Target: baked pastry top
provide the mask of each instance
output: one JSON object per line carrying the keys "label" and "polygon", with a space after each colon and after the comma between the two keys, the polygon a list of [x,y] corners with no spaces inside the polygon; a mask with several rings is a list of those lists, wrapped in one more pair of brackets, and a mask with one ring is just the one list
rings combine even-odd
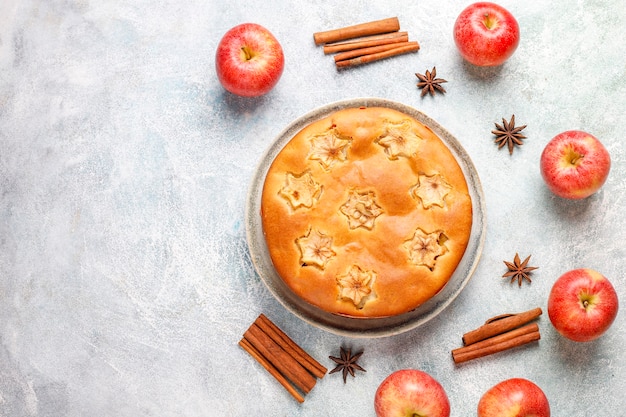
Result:
{"label": "baked pastry top", "polygon": [[401,314],[414,309],[434,296],[446,285],[461,259],[468,244],[472,223],[472,204],[464,174],[449,148],[432,130],[409,115],[386,107],[360,107],[339,110],[306,126],[293,137],[276,156],[267,173],[261,196],[261,213],[263,232],[274,268],[287,285],[302,299],[330,313],[356,317],[383,317]]}

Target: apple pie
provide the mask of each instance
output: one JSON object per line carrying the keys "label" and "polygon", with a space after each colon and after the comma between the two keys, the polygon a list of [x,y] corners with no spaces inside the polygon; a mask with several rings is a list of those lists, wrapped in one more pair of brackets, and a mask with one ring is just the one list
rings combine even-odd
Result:
{"label": "apple pie", "polygon": [[288,142],[271,163],[263,187],[261,198],[261,213],[263,232],[273,266],[286,285],[305,301],[327,312],[352,317],[387,317],[411,311],[433,297],[447,284],[462,258],[469,240],[472,224],[472,203],[464,173],[449,148],[431,129],[408,114],[386,107],[354,107],[337,111],[304,127]]}

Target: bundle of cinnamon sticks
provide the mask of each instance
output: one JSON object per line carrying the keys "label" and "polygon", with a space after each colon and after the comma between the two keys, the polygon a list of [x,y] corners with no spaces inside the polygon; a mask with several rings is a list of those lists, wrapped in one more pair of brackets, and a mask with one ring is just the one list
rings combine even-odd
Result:
{"label": "bundle of cinnamon sticks", "polygon": [[539,307],[525,312],[514,314],[508,314],[497,316],[488,320],[484,325],[463,335],[462,339],[464,346],[460,348],[452,350],[452,356],[455,363],[460,363],[524,345],[540,339],[539,326],[535,323],[529,323],[542,315],[542,311]]}
{"label": "bundle of cinnamon sticks", "polygon": [[304,395],[308,394],[316,383],[316,378],[323,378],[328,370],[313,358],[290,338],[277,326],[262,313],[246,331],[239,344],[244,349],[258,362],[300,403],[304,402]]}
{"label": "bundle of cinnamon sticks", "polygon": [[335,54],[334,59],[337,68],[351,67],[376,61],[398,55],[418,51],[420,47],[418,42],[409,40],[407,32],[400,32],[400,25],[397,17],[389,18],[321,32],[314,33],[314,40],[316,45],[323,45],[324,54]]}

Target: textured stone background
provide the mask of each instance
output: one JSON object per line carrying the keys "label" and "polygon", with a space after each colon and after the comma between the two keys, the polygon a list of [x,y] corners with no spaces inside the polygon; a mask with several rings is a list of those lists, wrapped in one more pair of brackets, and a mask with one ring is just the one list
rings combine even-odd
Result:
{"label": "textured stone background", "polygon": [[[500,69],[476,69],[461,62],[450,35],[455,18],[470,1],[288,1],[62,0],[3,0],[0,11],[0,416],[161,416],[373,416],[373,394],[384,377],[396,369],[414,367],[430,372],[448,391],[454,417],[474,415],[480,394],[502,379],[525,376],[540,385],[549,397],[555,416],[622,415],[624,408],[626,322],[622,312],[606,336],[590,344],[576,344],[556,335],[545,313],[539,321],[543,339],[537,344],[455,367],[449,351],[460,345],[460,336],[493,315],[546,306],[548,290],[561,272],[578,267],[593,267],[609,277],[626,303],[625,248],[626,161],[622,121],[626,106],[626,47],[623,41],[626,7],[623,0],[501,1],[518,17],[523,37],[517,53]],[[366,96],[387,98],[413,106],[434,118],[456,136],[475,162],[486,196],[488,231],[481,263],[466,289],[448,309],[422,327],[395,337],[377,339],[347,338],[316,329],[289,313],[267,290],[250,263],[244,227],[244,209],[249,181],[265,149],[289,122],[312,109],[337,100]],[[368,370],[345,383],[332,374],[320,381],[301,406],[236,344],[244,331],[262,311],[327,367],[341,345],[366,350],[360,363]],[[279,85],[266,97],[245,100],[223,92],[214,73],[214,53],[219,39],[231,26],[250,20],[268,27],[283,44],[287,65]],[[570,202],[552,196],[544,186],[538,170],[539,156],[548,139],[567,129],[585,129],[600,138],[613,156],[613,170],[602,191],[585,201]],[[416,53],[340,72],[312,41],[313,32],[393,16],[423,48]],[[514,113],[529,139],[511,156],[493,144],[492,125]],[[531,257],[537,269],[532,284],[519,288],[500,277],[516,252]],[[436,66],[449,93],[420,99],[414,74]]]}

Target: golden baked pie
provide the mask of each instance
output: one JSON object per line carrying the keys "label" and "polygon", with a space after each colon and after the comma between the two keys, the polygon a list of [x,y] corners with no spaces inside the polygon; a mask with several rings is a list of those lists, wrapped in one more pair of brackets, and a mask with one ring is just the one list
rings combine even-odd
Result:
{"label": "golden baked pie", "polygon": [[261,212],[263,232],[273,266],[289,288],[305,301],[331,313],[355,317],[382,317],[396,315],[411,311],[433,297],[446,285],[462,258],[469,240],[472,223],[472,204],[464,174],[449,148],[433,131],[410,115],[385,107],[357,107],[339,110],[306,126],[295,135],[275,157],[266,175],[261,197]]}

